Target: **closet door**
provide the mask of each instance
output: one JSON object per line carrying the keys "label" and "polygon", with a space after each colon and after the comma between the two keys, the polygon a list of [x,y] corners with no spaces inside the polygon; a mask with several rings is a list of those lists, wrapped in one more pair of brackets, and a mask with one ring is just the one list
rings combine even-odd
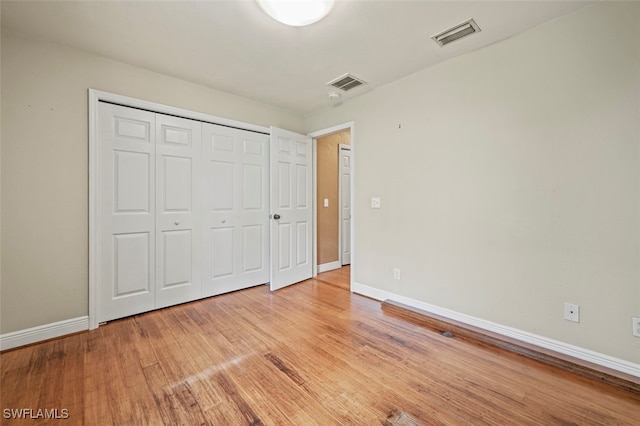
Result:
{"label": "closet door", "polygon": [[204,174],[202,199],[204,203],[203,230],[203,296],[210,296],[266,283],[269,279],[269,229],[268,225],[269,189],[269,139],[267,135],[203,123],[203,146]]}
{"label": "closet door", "polygon": [[102,322],[154,309],[155,305],[155,197],[155,114],[100,102],[99,107],[99,160],[97,164],[97,220],[99,225],[97,235],[97,273],[99,297],[97,319]]}
{"label": "closet door", "polygon": [[201,179],[201,123],[196,121],[156,114],[156,262],[156,309],[196,299],[201,297],[201,273],[200,269],[201,257],[201,207],[199,186]]}

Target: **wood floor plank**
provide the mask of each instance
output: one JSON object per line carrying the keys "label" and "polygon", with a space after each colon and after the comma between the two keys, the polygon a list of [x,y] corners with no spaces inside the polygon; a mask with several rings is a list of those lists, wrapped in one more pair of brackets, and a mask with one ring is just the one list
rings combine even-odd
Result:
{"label": "wood floor plank", "polygon": [[[356,425],[395,424],[448,425],[564,425],[637,425],[640,418],[640,394],[611,387],[494,347],[457,338],[447,338],[432,329],[383,312],[378,302],[350,293],[348,266],[271,294],[265,285],[112,322],[92,331],[5,352],[0,354],[2,408],[68,408],[70,417],[64,424],[109,425]],[[2,424],[60,424],[55,421],[1,419]]]}
{"label": "wood floor plank", "polygon": [[[107,339],[103,337],[103,330],[108,327],[103,327],[88,333],[87,346],[83,363],[85,371],[85,403],[83,416],[84,424],[88,425],[93,424],[110,425],[114,424],[110,404],[106,401],[107,391],[107,381],[110,380],[107,362],[111,355],[107,350],[107,346],[102,343],[107,343]],[[70,414],[70,418],[75,419],[79,414],[74,412]],[[33,388],[30,392],[36,392]]]}

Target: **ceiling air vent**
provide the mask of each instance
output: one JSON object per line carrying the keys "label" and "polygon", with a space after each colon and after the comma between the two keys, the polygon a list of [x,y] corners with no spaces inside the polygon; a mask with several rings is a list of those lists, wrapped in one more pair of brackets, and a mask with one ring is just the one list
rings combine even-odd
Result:
{"label": "ceiling air vent", "polygon": [[479,27],[473,19],[470,19],[438,34],[432,37],[431,37],[438,45],[443,46],[452,42],[481,31]]}
{"label": "ceiling air vent", "polygon": [[352,75],[347,73],[327,83],[327,85],[340,89],[344,91],[348,91],[352,89],[360,86],[367,83],[362,80]]}

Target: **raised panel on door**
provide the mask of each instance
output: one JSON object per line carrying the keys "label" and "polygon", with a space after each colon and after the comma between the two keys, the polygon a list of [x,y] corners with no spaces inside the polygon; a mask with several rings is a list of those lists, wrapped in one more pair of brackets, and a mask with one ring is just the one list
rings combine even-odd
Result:
{"label": "raised panel on door", "polygon": [[351,151],[350,147],[341,145],[339,148],[339,159],[340,185],[339,189],[340,203],[340,248],[341,252],[340,257],[342,265],[350,264],[351,248]]}
{"label": "raised panel on door", "polygon": [[276,271],[279,273],[285,273],[293,269],[294,262],[293,261],[294,246],[293,241],[294,234],[292,231],[292,224],[289,222],[279,221],[282,219],[273,219],[277,221],[275,224],[276,231],[274,236],[279,242],[276,247],[278,256],[278,260],[275,266]]}
{"label": "raised panel on door", "polygon": [[300,221],[296,223],[296,236],[297,240],[296,249],[296,266],[298,267],[303,266],[309,264],[310,260],[309,239],[310,234],[309,223],[308,221]]}
{"label": "raised panel on door", "polygon": [[351,220],[349,219],[343,219],[341,225],[342,226],[341,233],[342,260],[342,265],[346,265],[350,264],[350,246],[351,246],[350,242]]}
{"label": "raised panel on door", "polygon": [[155,271],[154,267],[155,251],[155,143],[155,115],[148,112],[100,102],[98,108],[98,118],[97,209],[97,220],[100,225],[97,234],[97,289],[98,293],[97,320],[103,322],[154,309],[155,305]]}
{"label": "raised panel on door", "polygon": [[156,180],[157,184],[156,227],[156,308],[173,305],[196,299],[202,296],[201,278],[201,246],[200,191],[199,184],[201,179],[201,122],[176,117],[156,114]]}
{"label": "raised panel on door", "polygon": [[264,272],[269,267],[265,262],[267,255],[264,250],[268,247],[268,242],[265,237],[267,233],[266,230],[266,226],[262,224],[256,225],[247,225],[242,227],[242,243],[243,247],[242,256],[242,274],[261,271]]}
{"label": "raised panel on door", "polygon": [[232,227],[217,227],[210,230],[209,235],[210,251],[207,260],[211,262],[210,266],[209,275],[209,280],[220,280],[225,278],[234,276],[236,272],[235,267],[234,254],[236,253],[234,241],[234,233],[235,229]]}
{"label": "raised panel on door", "polygon": [[180,230],[163,231],[161,235],[163,259],[162,264],[164,268],[161,275],[163,279],[160,287],[167,288],[177,286],[190,285],[192,282],[193,267],[192,269],[193,257],[192,249],[193,241],[193,234],[191,230]]}
{"label": "raised panel on door", "polygon": [[151,211],[150,200],[151,202],[150,191],[152,187],[150,180],[151,155],[146,152],[136,152],[121,150],[113,150],[114,176],[114,213],[119,214],[144,213],[149,214]]}
{"label": "raised panel on door", "polygon": [[235,177],[236,176],[235,169],[236,165],[232,162],[211,160],[208,165],[210,170],[207,177],[210,190],[210,211],[218,213],[232,212],[234,210],[235,200],[234,194],[237,183]]}
{"label": "raised panel on door", "polygon": [[311,138],[281,129],[271,127],[271,209],[273,216],[271,224],[271,290],[275,290],[312,277],[312,217],[311,194],[312,142]]}
{"label": "raised panel on door", "polygon": [[140,232],[136,233],[131,233],[117,234],[113,235],[113,246],[114,272],[112,292],[111,297],[118,298],[133,296],[140,294],[149,293],[151,286],[150,263],[150,253],[151,249],[150,242],[150,233],[146,232]]}
{"label": "raised panel on door", "polygon": [[161,213],[172,213],[176,212],[193,213],[192,195],[192,188],[194,184],[194,159],[189,157],[184,157],[173,155],[162,155],[162,164],[160,170],[163,175],[161,185],[162,191],[159,195],[162,201]]}
{"label": "raised panel on door", "polygon": [[203,220],[204,233],[203,250],[203,295],[210,296],[269,282],[268,223],[268,136],[260,134],[206,123],[203,127],[203,161],[207,170],[203,184],[204,215]]}

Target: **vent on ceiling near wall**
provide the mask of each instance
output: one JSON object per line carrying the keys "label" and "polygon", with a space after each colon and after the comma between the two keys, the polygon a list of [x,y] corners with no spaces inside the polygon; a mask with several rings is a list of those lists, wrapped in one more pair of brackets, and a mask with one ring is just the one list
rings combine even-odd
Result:
{"label": "vent on ceiling near wall", "polygon": [[468,36],[475,33],[480,32],[481,30],[474,20],[470,19],[438,34],[431,37],[439,46],[443,46],[452,42]]}
{"label": "vent on ceiling near wall", "polygon": [[362,80],[352,75],[347,73],[327,83],[327,85],[340,89],[344,91],[348,91],[352,89],[360,86],[367,83]]}

